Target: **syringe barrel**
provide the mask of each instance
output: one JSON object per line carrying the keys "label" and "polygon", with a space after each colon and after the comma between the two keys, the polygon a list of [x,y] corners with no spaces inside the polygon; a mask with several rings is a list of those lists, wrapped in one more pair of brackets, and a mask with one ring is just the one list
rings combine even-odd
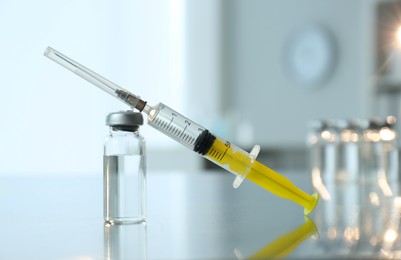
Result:
{"label": "syringe barrel", "polygon": [[[209,132],[206,128],[190,120],[176,111],[161,103],[159,103],[148,111],[144,111],[148,114],[148,124],[190,149],[198,153],[207,159],[236,175],[242,175],[246,174],[252,164],[252,159],[247,152],[229,142],[222,139]],[[235,163],[229,163],[233,154],[235,154]]]}
{"label": "syringe barrel", "polygon": [[176,111],[170,108],[162,103],[159,103],[148,111],[143,111],[148,114],[148,124],[166,135],[190,149],[194,150],[195,146],[195,142],[198,137],[205,129],[201,126],[193,122]]}
{"label": "syringe barrel", "polygon": [[319,198],[317,194],[312,196],[304,192],[298,188],[288,179],[256,161],[253,150],[249,153],[234,145],[216,136],[200,125],[193,122],[176,111],[161,103],[153,107],[146,106],[143,111],[148,115],[148,124],[180,143],[221,167],[238,176],[232,185],[237,188],[245,177],[253,182],[279,196],[294,201],[305,208],[304,212],[307,216],[315,207]]}

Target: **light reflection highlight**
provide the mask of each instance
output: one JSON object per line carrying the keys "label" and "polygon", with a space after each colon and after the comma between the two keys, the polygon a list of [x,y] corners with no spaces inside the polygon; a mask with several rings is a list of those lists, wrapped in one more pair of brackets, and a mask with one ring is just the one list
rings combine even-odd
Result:
{"label": "light reflection highlight", "polygon": [[381,129],[379,133],[380,135],[381,140],[386,141],[391,141],[396,139],[397,135],[395,131],[387,127],[385,127]]}
{"label": "light reflection highlight", "polygon": [[395,208],[395,209],[400,210],[401,210],[401,197],[399,196],[398,196],[394,198],[394,200],[393,204]]}
{"label": "light reflection highlight", "polygon": [[389,184],[387,180],[386,174],[384,170],[380,170],[378,174],[378,184],[382,191],[385,196],[389,197],[393,196],[393,193]]}
{"label": "light reflection highlight", "polygon": [[379,206],[380,204],[380,200],[378,194],[375,192],[370,192],[369,196],[370,202],[371,204],[375,206]]}
{"label": "light reflection highlight", "polygon": [[332,142],[336,140],[336,136],[329,131],[327,130],[323,130],[325,131],[322,131],[321,135],[322,139],[326,140],[327,141]]}
{"label": "light reflection highlight", "polygon": [[352,243],[351,244],[360,239],[360,233],[359,228],[355,227],[346,227],[343,234],[345,241],[350,242],[348,243]]}
{"label": "light reflection highlight", "polygon": [[397,31],[396,33],[396,37],[398,44],[399,49],[401,46],[401,26],[400,26]]}
{"label": "light reflection highlight", "polygon": [[386,231],[384,235],[384,241],[387,242],[393,242],[398,238],[398,234],[395,230],[391,229],[390,229]]}
{"label": "light reflection highlight", "polygon": [[377,131],[368,130],[367,132],[366,130],[365,136],[365,140],[374,142],[378,142],[381,141],[381,137],[379,132]]}
{"label": "light reflection highlight", "polygon": [[320,169],[316,167],[312,169],[312,183],[314,187],[318,192],[321,198],[326,201],[331,200],[331,198],[330,194],[327,189],[323,183],[320,173]]}

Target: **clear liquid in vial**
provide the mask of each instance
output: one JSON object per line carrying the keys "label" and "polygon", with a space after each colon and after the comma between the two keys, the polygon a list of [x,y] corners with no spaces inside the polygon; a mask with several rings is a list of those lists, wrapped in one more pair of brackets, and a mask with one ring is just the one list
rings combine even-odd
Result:
{"label": "clear liquid in vial", "polygon": [[146,183],[144,155],[111,155],[113,156],[104,155],[104,196],[105,210],[104,214],[106,222],[113,223],[137,223],[144,222],[146,217]]}

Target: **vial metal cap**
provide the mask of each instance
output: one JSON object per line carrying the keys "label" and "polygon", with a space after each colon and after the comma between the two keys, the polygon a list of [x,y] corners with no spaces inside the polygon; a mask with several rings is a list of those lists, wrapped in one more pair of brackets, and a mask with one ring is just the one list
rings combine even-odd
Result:
{"label": "vial metal cap", "polygon": [[131,128],[129,127],[137,128],[144,123],[143,117],[141,113],[132,111],[133,110],[130,110],[126,111],[122,111],[110,113],[106,118],[106,125],[108,125],[112,127],[118,127]]}

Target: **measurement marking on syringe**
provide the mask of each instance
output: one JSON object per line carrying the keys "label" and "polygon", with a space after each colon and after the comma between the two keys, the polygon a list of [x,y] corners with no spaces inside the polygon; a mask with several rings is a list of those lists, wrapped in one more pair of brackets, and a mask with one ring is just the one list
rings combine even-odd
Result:
{"label": "measurement marking on syringe", "polygon": [[221,159],[223,159],[225,156],[227,152],[228,148],[227,148],[224,153]]}
{"label": "measurement marking on syringe", "polygon": [[213,148],[209,153],[209,155],[219,161],[220,161],[224,158],[225,154],[226,153],[222,154],[222,153],[218,151]]}
{"label": "measurement marking on syringe", "polygon": [[187,128],[187,127],[186,125],[183,131],[180,136],[180,139],[186,130]]}
{"label": "measurement marking on syringe", "polygon": [[228,148],[223,152],[225,153],[223,153],[216,151],[216,154],[215,155],[217,160],[222,161],[225,156],[228,150]]}
{"label": "measurement marking on syringe", "polygon": [[170,121],[167,127],[171,125],[171,124],[174,119],[174,116]]}
{"label": "measurement marking on syringe", "polygon": [[210,153],[210,154],[213,158],[216,151],[213,149],[212,150]]}
{"label": "measurement marking on syringe", "polygon": [[173,126],[169,126],[171,127],[167,130],[171,133],[174,134],[174,130],[175,130],[177,129]]}
{"label": "measurement marking on syringe", "polygon": [[160,118],[156,118],[154,122],[154,124],[158,126],[162,129],[163,129],[173,135],[176,136],[185,142],[191,145],[197,140],[190,135],[191,134],[186,133],[186,131],[188,126],[187,124],[183,130],[181,130],[175,126],[174,125],[174,118],[171,118],[169,122],[165,121],[164,120]]}

